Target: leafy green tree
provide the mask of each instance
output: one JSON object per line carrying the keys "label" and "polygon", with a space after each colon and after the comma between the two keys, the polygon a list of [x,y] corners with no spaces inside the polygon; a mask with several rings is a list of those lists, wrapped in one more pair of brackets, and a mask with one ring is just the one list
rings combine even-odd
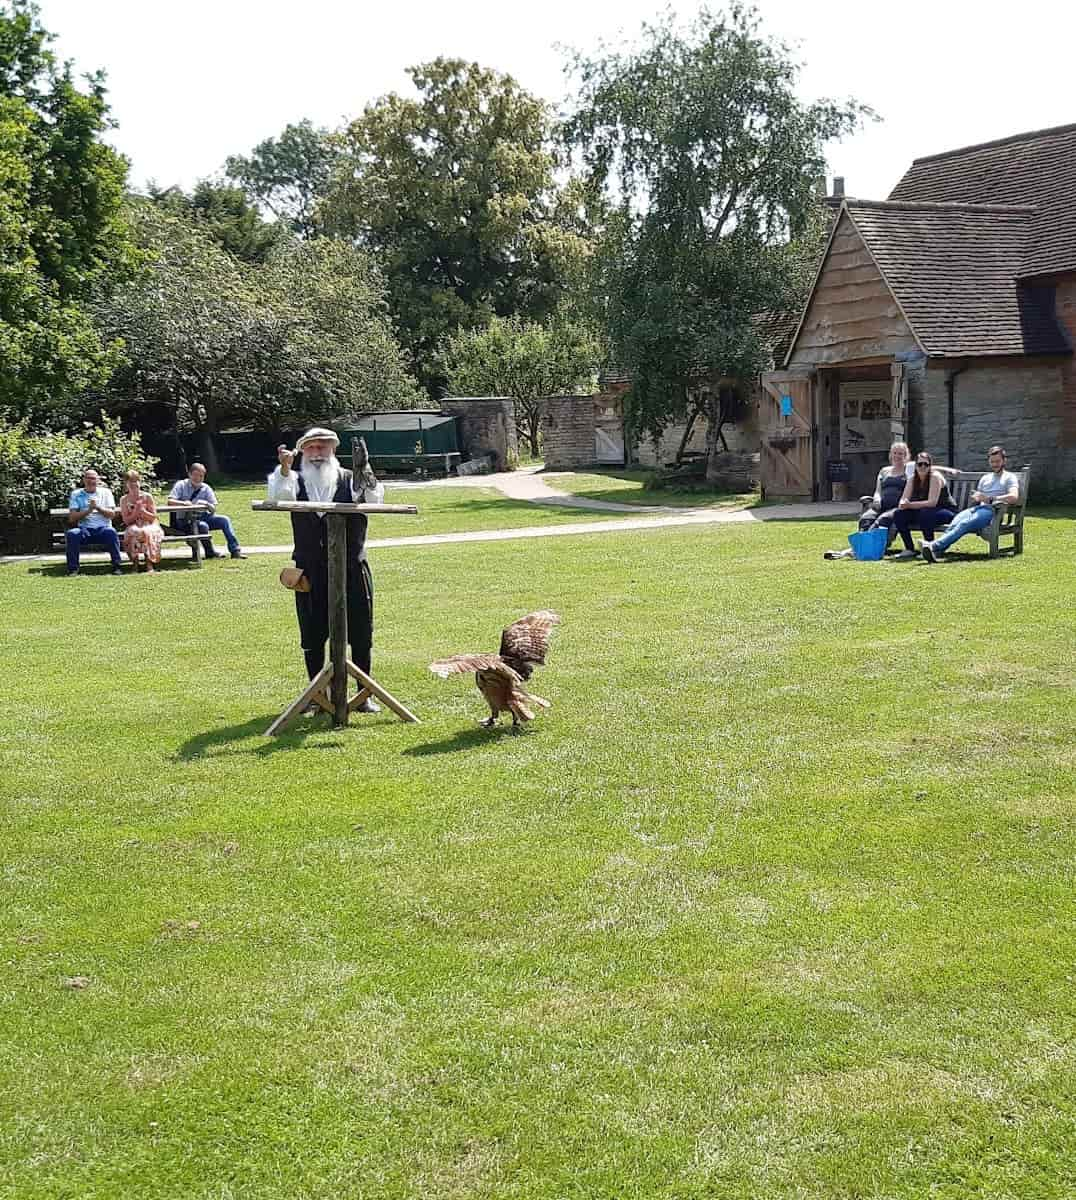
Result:
{"label": "leafy green tree", "polygon": [[442,357],[450,391],[458,395],[495,395],[515,399],[517,427],[525,430],[533,457],[540,454],[541,399],[592,389],[596,382],[596,368],[603,350],[598,339],[581,321],[561,320],[544,325],[517,318],[493,318],[484,329],[460,330],[442,344]]}
{"label": "leafy green tree", "polygon": [[250,263],[265,263],[274,249],[287,235],[282,224],[266,222],[259,211],[249,200],[246,193],[241,187],[201,180],[190,195],[174,186],[162,190],[151,184],[147,190],[150,199],[166,211],[198,224],[210,237],[237,259]]}
{"label": "leafy green tree", "polygon": [[316,209],[328,186],[340,152],[329,130],[316,128],[308,119],[286,126],[278,138],[270,138],[258,144],[248,156],[231,156],[226,160],[225,173],[265,209],[300,237],[311,237],[317,232]]}
{"label": "leafy green tree", "polygon": [[321,211],[328,232],[353,238],[374,254],[387,278],[393,315],[421,382],[436,396],[446,382],[437,367],[437,345],[458,328],[484,327],[493,316],[517,315],[540,320],[554,309],[565,291],[565,266],[578,257],[586,240],[559,212],[551,138],[553,120],[546,104],[523,90],[511,77],[459,60],[441,58],[408,71],[418,93],[416,99],[389,94],[368,107],[343,133],[344,154]]}
{"label": "leafy green tree", "polygon": [[[725,12],[704,11],[685,31],[671,21],[645,27],[639,49],[574,60],[581,87],[577,105],[564,130],[585,165],[589,185],[606,189],[617,198],[596,263],[612,356],[633,374],[628,413],[637,433],[659,434],[667,423],[689,412],[691,388],[702,378],[748,378],[767,365],[763,315],[794,310],[803,301],[807,260],[817,252],[817,179],[825,173],[824,146],[853,129],[868,110],[854,101],[802,103],[794,93],[798,69],[785,46],[762,35],[754,11],[734,4]],[[720,393],[716,387],[709,402],[711,427],[721,426]]]}
{"label": "leafy green tree", "polygon": [[132,222],[149,263],[137,280],[98,308],[100,326],[123,342],[129,360],[110,385],[109,406],[121,411],[145,405],[163,405],[175,430],[194,430],[199,436],[199,451],[210,469],[216,469],[215,435],[233,421],[275,431],[310,418],[322,420],[388,403],[398,407],[416,403],[419,393],[407,374],[387,316],[383,284],[366,255],[350,247],[321,240],[308,243],[284,242],[264,266],[243,264],[223,250],[202,226],[171,215],[147,200],[132,201]]}
{"label": "leafy green tree", "polygon": [[87,388],[104,383],[118,359],[118,348],[102,340],[87,313],[86,302],[93,293],[107,289],[133,266],[134,255],[121,210],[127,168],[123,159],[100,139],[110,123],[102,76],[89,76],[81,88],[75,84],[71,64],[59,65],[48,47],[53,37],[40,24],[36,6],[24,0],[0,5],[0,417],[70,420],[78,396]]}

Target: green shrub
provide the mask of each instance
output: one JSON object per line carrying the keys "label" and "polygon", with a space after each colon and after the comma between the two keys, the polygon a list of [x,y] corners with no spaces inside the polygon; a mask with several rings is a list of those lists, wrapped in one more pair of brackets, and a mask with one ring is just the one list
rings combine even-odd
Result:
{"label": "green shrub", "polygon": [[118,496],[123,474],[130,469],[139,469],[145,484],[152,484],[158,460],[145,455],[138,434],[123,433],[118,422],[103,415],[100,424],[77,435],[30,430],[25,424],[0,425],[0,522],[11,524],[23,522],[40,523],[47,520],[49,508],[66,506],[71,491],[80,485],[82,472],[91,467],[97,470],[103,482]]}

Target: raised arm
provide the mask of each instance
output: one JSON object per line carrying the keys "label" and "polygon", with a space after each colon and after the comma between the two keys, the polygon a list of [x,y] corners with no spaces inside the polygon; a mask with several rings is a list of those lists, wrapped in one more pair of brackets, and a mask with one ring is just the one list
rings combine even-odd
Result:
{"label": "raised arm", "polygon": [[298,497],[298,477],[292,469],[295,453],[283,445],[278,448],[278,466],[268,478],[268,499],[273,500],[295,501]]}

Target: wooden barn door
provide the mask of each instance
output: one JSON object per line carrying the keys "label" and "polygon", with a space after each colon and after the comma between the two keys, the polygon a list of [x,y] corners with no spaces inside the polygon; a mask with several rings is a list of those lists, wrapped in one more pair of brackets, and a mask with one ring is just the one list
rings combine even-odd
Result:
{"label": "wooden barn door", "polygon": [[815,394],[815,379],[814,374],[771,372],[762,375],[763,393],[760,415],[761,437],[761,483],[764,496],[792,496],[815,499],[817,494],[814,466]]}

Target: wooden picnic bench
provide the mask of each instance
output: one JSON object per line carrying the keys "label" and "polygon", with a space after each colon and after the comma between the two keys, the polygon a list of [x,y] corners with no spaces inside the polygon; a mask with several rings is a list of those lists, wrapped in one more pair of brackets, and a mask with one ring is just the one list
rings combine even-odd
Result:
{"label": "wooden picnic bench", "polygon": [[[212,533],[197,535],[167,532],[171,527],[161,525],[167,530],[162,540],[163,544],[181,542],[188,543],[193,548],[195,565],[201,568],[204,554],[203,540],[209,542]],[[181,514],[194,515],[207,512],[213,507],[208,504],[195,503],[189,504],[162,503],[155,507],[159,519],[162,514]],[[49,510],[50,516],[67,518],[71,510],[66,508],[53,508]],[[55,532],[53,536],[53,544],[59,548],[63,548],[65,544],[65,532]],[[118,513],[112,522],[122,538],[123,525]]]}
{"label": "wooden picnic bench", "polygon": [[[1000,540],[1003,536],[1012,539],[1011,551],[1014,555],[1023,553],[1023,530],[1031,467],[1025,466],[1012,472],[1017,478],[1019,485],[1019,501],[1014,504],[996,504],[992,523],[977,533],[989,545],[989,558],[999,557],[1001,552]],[[958,471],[945,476],[955,512],[959,512],[972,506],[971,496],[984,472],[978,471]],[[861,497],[862,511],[866,510],[872,497]],[[942,532],[949,526],[939,526],[937,532]]]}

